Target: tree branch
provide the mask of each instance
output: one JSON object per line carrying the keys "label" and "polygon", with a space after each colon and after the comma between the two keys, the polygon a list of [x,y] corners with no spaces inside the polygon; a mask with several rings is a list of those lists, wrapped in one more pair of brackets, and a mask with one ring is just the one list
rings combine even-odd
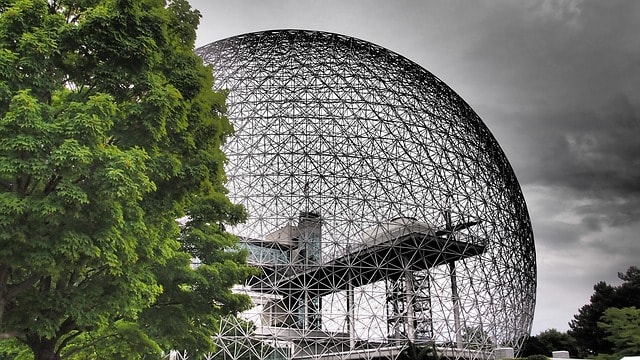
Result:
{"label": "tree branch", "polygon": [[40,183],[40,180],[36,180],[31,183],[30,188],[28,188],[26,194],[30,195],[30,194],[34,193],[33,192]]}
{"label": "tree branch", "polygon": [[8,284],[7,284],[10,271],[10,267],[6,264],[0,264],[0,325],[2,324],[3,320],[4,313],[5,307],[8,302],[7,294]]}
{"label": "tree branch", "polygon": [[83,279],[77,282],[74,286],[78,288],[82,286],[87,282],[98,276],[108,270],[108,266],[103,266],[100,268],[96,269],[90,274]]}
{"label": "tree branch", "polygon": [[7,283],[10,271],[10,266],[6,264],[0,264],[0,297],[3,294],[7,287]]}
{"label": "tree branch", "polygon": [[12,184],[7,184],[3,182],[0,182],[0,185],[6,189],[6,190],[11,191],[12,191]]}
{"label": "tree branch", "polygon": [[62,177],[58,176],[53,176],[45,186],[44,191],[44,195],[47,195],[54,191],[59,183],[62,179]]}
{"label": "tree branch", "polygon": [[56,337],[60,337],[74,330],[78,330],[77,327],[76,323],[74,319],[70,317],[67,317],[61,325],[56,333]]}
{"label": "tree branch", "polygon": [[67,294],[67,289],[74,287],[76,287],[80,284],[75,282],[79,279],[79,269],[84,269],[87,263],[88,263],[88,259],[84,259],[78,263],[78,264],[70,273],[67,281],[63,281],[61,277],[56,283],[56,292]]}
{"label": "tree branch", "polygon": [[152,308],[159,308],[167,306],[180,305],[184,304],[184,302],[180,301],[171,301],[173,302],[169,302],[159,303],[157,302],[151,305]]}
{"label": "tree branch", "polygon": [[72,182],[75,186],[76,185],[82,182],[87,180],[88,178],[87,176],[83,175],[81,176],[77,179]]}
{"label": "tree branch", "polygon": [[31,182],[31,175],[21,176],[18,182],[18,190],[21,195],[26,195],[28,192],[28,188]]}
{"label": "tree branch", "polygon": [[[71,357],[71,355],[76,353],[86,348],[90,347],[95,348],[95,346],[99,341],[103,341],[106,339],[114,338],[114,337],[118,338],[119,334],[111,334],[100,336],[96,338],[94,338],[89,332],[91,340],[91,341],[80,347],[76,347],[69,350],[65,353],[67,357]],[[62,347],[60,347],[59,350],[62,350]],[[82,333],[83,332],[79,332],[78,335]],[[77,336],[75,333],[73,336]],[[67,345],[66,343],[65,346]]]}
{"label": "tree branch", "polygon": [[[69,335],[60,342],[57,347],[56,352],[58,354],[67,346],[70,341],[74,339],[78,336],[84,332],[76,329],[75,333]],[[75,352],[75,351],[72,350],[67,356]]]}
{"label": "tree branch", "polygon": [[19,294],[25,291],[32,286],[38,282],[42,278],[38,275],[33,275],[28,278],[20,284],[14,285],[8,285],[6,293],[6,299],[8,300],[13,298]]}

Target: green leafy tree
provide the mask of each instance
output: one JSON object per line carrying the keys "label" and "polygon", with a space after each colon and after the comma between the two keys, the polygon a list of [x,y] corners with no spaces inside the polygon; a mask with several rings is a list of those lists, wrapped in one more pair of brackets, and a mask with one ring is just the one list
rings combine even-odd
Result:
{"label": "green leafy tree", "polygon": [[33,354],[29,348],[24,344],[20,342],[17,339],[13,338],[11,339],[5,339],[4,341],[0,341],[0,360],[33,360]]}
{"label": "green leafy tree", "polygon": [[410,341],[407,346],[401,353],[396,360],[436,360],[440,359],[435,344],[431,342],[426,344],[417,344]]}
{"label": "green leafy tree", "polygon": [[598,326],[608,333],[607,339],[614,344],[614,351],[617,358],[629,355],[636,355],[640,353],[640,309],[633,307],[626,307],[624,308],[610,308],[605,311],[602,320],[604,321],[598,323]]}
{"label": "green leafy tree", "polygon": [[[244,280],[252,271],[245,263],[245,254],[236,248],[236,238],[225,231],[225,225],[240,223],[246,216],[244,209],[231,203],[225,194],[222,145],[233,129],[224,115],[226,94],[214,92],[211,72],[192,51],[200,14],[181,0],[0,0],[0,339],[13,339],[29,346],[36,359],[59,359],[63,356],[119,357],[115,344],[129,351],[124,357],[132,359],[174,347],[194,353],[213,350],[212,337],[220,317],[246,308],[249,298],[231,293],[231,286]],[[185,219],[182,225],[174,219]]]}
{"label": "green leafy tree", "polygon": [[157,343],[144,332],[137,323],[120,320],[99,328],[93,331],[82,332],[71,341],[62,350],[61,357],[67,359],[79,360],[86,359],[148,359],[158,358],[158,354],[162,353],[162,350]]}
{"label": "green leafy tree", "polygon": [[564,350],[569,352],[570,356],[576,357],[578,353],[576,342],[569,334],[553,329],[549,329],[544,331],[543,331],[536,336],[531,336],[526,339],[520,352],[519,356],[526,357],[533,355],[544,355],[547,357],[551,357],[553,351]]}
{"label": "green leafy tree", "polygon": [[547,353],[548,349],[540,340],[537,336],[527,336],[522,345],[518,354],[518,357],[522,358],[526,358],[530,356],[538,355],[542,355]]}
{"label": "green leafy tree", "polygon": [[568,332],[576,341],[579,352],[579,356],[589,356],[599,354],[612,354],[614,351],[614,345],[611,341],[607,339],[607,334],[604,329],[598,326],[605,312],[609,308],[640,307],[640,269],[632,265],[625,273],[618,273],[618,277],[622,280],[621,284],[617,286],[610,285],[605,282],[600,282],[594,285],[594,291],[589,303],[580,308],[578,314],[574,315],[574,319],[569,323],[570,329]]}
{"label": "green leafy tree", "polygon": [[544,355],[539,355],[540,354],[536,355],[531,355],[525,358],[528,360],[546,360],[550,359],[548,357]]}

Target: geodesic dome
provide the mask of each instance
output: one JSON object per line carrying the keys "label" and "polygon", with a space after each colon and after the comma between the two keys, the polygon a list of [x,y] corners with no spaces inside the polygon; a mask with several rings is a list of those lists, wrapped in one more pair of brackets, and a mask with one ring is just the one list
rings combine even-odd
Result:
{"label": "geodesic dome", "polygon": [[451,358],[489,358],[497,347],[509,346],[517,349],[530,330],[535,304],[536,275],[535,254],[531,224],[519,184],[502,150],[483,122],[455,92],[428,71],[394,52],[358,39],[319,31],[281,30],[246,34],[214,42],[197,50],[207,64],[212,64],[217,88],[228,89],[228,116],[236,130],[226,145],[228,186],[230,199],[245,206],[250,216],[246,223],[228,230],[239,236],[241,245],[249,251],[248,261],[261,271],[237,290],[251,295],[255,308],[222,323],[218,340],[221,358],[318,359],[397,358],[409,344],[434,344],[440,353]]}

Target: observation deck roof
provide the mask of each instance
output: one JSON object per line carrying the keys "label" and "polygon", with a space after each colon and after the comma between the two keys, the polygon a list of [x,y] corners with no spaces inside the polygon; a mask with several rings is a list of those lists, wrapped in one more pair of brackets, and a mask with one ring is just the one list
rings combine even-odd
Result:
{"label": "observation deck roof", "polygon": [[[347,248],[343,255],[319,264],[298,264],[294,263],[280,264],[252,264],[263,268],[263,274],[250,279],[248,283],[252,291],[284,294],[292,294],[304,290],[314,296],[323,296],[353,287],[363,286],[385,279],[396,280],[408,271],[419,271],[481,254],[486,249],[483,241],[462,241],[450,235],[454,232],[443,230],[436,231],[429,225],[413,220],[403,221],[386,223],[377,227],[364,231],[364,241],[357,246]],[[267,246],[272,246],[272,242],[263,242],[255,239],[243,238],[242,241],[256,245],[263,243]]]}

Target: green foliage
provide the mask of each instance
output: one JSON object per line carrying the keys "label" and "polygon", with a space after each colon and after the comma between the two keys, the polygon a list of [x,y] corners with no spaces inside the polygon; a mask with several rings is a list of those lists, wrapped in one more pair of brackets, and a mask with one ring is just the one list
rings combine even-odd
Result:
{"label": "green foliage", "polygon": [[518,356],[522,358],[526,358],[530,356],[537,355],[547,354],[550,350],[548,347],[539,340],[538,336],[528,336],[524,341],[519,351]]}
{"label": "green foliage", "polygon": [[574,317],[570,324],[569,335],[576,339],[580,356],[584,357],[599,354],[612,354],[614,351],[614,344],[609,340],[604,328],[597,326],[606,310],[613,307],[618,308],[622,308],[635,306],[640,308],[640,269],[632,265],[625,273],[618,273],[618,277],[622,280],[621,284],[617,286],[610,285],[605,282],[600,282],[594,285],[594,291],[589,304],[584,305]]}
{"label": "green foliage", "polygon": [[589,359],[602,360],[618,360],[622,359],[618,356],[613,354],[599,354],[594,357],[590,357]]}
{"label": "green foliage", "polygon": [[561,332],[555,329],[548,329],[535,336],[531,336],[526,339],[520,351],[519,356],[524,357],[528,357],[534,355],[543,355],[547,357],[551,357],[553,351],[557,351],[561,350],[568,351],[571,357],[576,357],[578,353],[575,339],[570,336],[569,334]]}
{"label": "green foliage", "polygon": [[33,353],[29,347],[15,339],[0,341],[0,360],[33,360]]}
{"label": "green foliage", "polygon": [[156,359],[160,358],[162,351],[157,343],[150,338],[140,327],[137,323],[120,320],[102,327],[94,331],[84,332],[73,332],[67,335],[63,341],[67,339],[71,339],[68,345],[63,348],[61,352],[61,357],[67,359],[75,359],[79,360],[86,359]]}
{"label": "green foliage", "polygon": [[436,360],[440,359],[440,357],[435,346],[435,343],[417,344],[410,342],[407,346],[402,352],[396,360]]}
{"label": "green foliage", "polygon": [[635,355],[640,354],[640,309],[633,307],[627,307],[623,308],[610,308],[605,311],[601,321],[597,325],[608,333],[607,340],[611,341],[614,345],[614,353],[619,357],[630,355]]}
{"label": "green foliage", "polygon": [[[245,263],[245,254],[236,248],[236,238],[225,232],[225,226],[245,220],[245,209],[231,203],[226,196],[224,167],[225,157],[220,148],[233,129],[224,115],[226,94],[212,91],[213,77],[192,50],[200,13],[191,10],[187,1],[135,0],[15,0],[0,3],[0,338],[13,338],[29,346],[37,358],[131,358],[158,353],[159,349],[183,348],[193,352],[213,350],[211,336],[216,330],[219,317],[248,307],[249,298],[231,293],[230,287],[252,273]],[[188,216],[183,227],[174,220]],[[192,266],[192,259],[198,259],[200,266]]]}
{"label": "green foliage", "polygon": [[462,342],[465,343],[467,348],[476,350],[480,350],[491,351],[495,347],[492,339],[490,335],[483,328],[479,326],[471,327],[468,326],[463,329],[462,338]]}
{"label": "green foliage", "polygon": [[528,360],[548,360],[549,358],[547,356],[539,354],[535,354],[537,355],[530,355],[525,358]]}

